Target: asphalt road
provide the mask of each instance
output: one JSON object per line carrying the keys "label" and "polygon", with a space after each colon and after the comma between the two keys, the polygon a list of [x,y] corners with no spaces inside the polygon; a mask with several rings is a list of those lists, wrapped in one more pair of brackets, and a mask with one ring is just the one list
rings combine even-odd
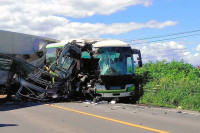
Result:
{"label": "asphalt road", "polygon": [[136,105],[122,104],[109,104],[103,103],[95,104],[91,104],[79,103],[76,102],[72,103],[12,103],[0,104],[0,133],[156,133],[169,133],[167,132],[176,133],[200,133],[200,112],[187,111],[175,109],[155,108]]}

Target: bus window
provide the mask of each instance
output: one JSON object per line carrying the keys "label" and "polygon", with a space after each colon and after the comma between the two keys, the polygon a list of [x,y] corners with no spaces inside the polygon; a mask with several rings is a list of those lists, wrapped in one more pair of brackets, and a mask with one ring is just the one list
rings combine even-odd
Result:
{"label": "bus window", "polygon": [[91,57],[89,53],[85,51],[81,53],[81,58],[86,58],[90,59]]}

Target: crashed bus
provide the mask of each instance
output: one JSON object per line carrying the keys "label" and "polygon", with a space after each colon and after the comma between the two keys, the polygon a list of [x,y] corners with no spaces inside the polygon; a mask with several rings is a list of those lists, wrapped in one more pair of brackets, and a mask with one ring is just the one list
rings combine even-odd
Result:
{"label": "crashed bus", "polygon": [[70,86],[72,94],[82,99],[84,98],[93,100],[97,101],[101,99],[119,99],[128,102],[132,101],[133,102],[137,101],[142,94],[142,87],[141,80],[135,75],[134,70],[134,63],[133,54],[138,54],[138,63],[139,67],[142,67],[142,60],[140,50],[136,49],[131,49],[130,45],[124,42],[117,40],[96,40],[90,39],[88,40],[75,40],[70,42],[65,45],[58,43],[51,44],[47,45],[46,49],[47,49],[46,59],[48,64],[51,64],[49,69],[61,78],[64,74],[56,72],[56,67],[64,68],[68,75],[65,76],[71,76]]}

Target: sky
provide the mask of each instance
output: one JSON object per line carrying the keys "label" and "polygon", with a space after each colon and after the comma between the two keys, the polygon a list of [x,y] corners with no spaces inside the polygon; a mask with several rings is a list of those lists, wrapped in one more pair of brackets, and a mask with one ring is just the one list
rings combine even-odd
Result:
{"label": "sky", "polygon": [[[200,30],[200,0],[0,0],[0,30],[4,30],[17,32],[47,37],[60,40],[76,38],[94,38],[117,39],[129,42],[133,48],[137,48],[141,50],[144,63],[150,61],[163,60],[170,61],[175,60],[179,61],[182,59],[186,62],[194,65],[195,66],[200,65],[200,35],[168,40],[168,38],[175,38],[178,36],[168,36],[164,38],[157,38],[142,40],[140,38],[153,37],[163,35],[167,35],[175,33],[180,33],[189,31]],[[200,33],[200,31],[189,34],[191,35]],[[162,41],[155,41],[157,40],[164,40]]]}

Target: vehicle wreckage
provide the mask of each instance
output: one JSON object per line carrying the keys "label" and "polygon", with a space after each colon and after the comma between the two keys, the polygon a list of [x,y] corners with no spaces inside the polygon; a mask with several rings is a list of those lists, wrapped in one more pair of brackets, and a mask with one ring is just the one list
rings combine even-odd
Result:
{"label": "vehicle wreckage", "polygon": [[[139,67],[142,67],[142,60],[140,50],[131,48],[127,43],[119,40],[86,39],[80,40],[73,40],[65,42],[65,43],[54,40],[32,36],[31,37],[31,42],[28,43],[30,48],[27,51],[27,42],[20,43],[10,46],[10,48],[16,47],[16,49],[12,49],[12,52],[7,46],[7,49],[0,50],[0,85],[1,93],[7,93],[12,92],[16,93],[15,97],[19,99],[33,99],[42,101],[51,100],[85,100],[85,99],[97,101],[103,99],[110,99],[117,98],[122,100],[126,100],[126,102],[134,102],[138,100],[142,94],[142,89],[141,78],[135,75],[134,70],[134,65],[133,54],[138,55],[138,63]],[[15,35],[19,33],[11,33]],[[20,44],[22,48],[18,45]]]}

